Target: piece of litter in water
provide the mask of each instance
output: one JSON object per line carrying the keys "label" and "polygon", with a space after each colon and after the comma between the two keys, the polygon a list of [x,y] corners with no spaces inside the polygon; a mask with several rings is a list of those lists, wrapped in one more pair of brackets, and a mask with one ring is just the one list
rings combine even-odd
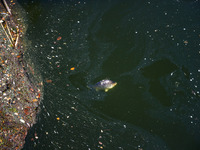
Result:
{"label": "piece of litter in water", "polygon": [[73,68],[70,68],[70,70],[75,70],[75,67],[71,67]]}
{"label": "piece of litter in water", "polygon": [[20,122],[24,123],[26,122],[22,119],[20,119]]}

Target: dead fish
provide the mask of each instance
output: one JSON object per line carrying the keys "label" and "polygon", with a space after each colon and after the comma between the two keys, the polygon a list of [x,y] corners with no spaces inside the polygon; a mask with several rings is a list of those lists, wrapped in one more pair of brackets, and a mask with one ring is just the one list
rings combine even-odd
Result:
{"label": "dead fish", "polygon": [[102,81],[98,82],[94,85],[91,85],[87,87],[92,88],[96,90],[96,91],[103,90],[106,92],[111,89],[117,85],[117,82],[112,81],[108,79],[103,79],[105,80],[100,80]]}

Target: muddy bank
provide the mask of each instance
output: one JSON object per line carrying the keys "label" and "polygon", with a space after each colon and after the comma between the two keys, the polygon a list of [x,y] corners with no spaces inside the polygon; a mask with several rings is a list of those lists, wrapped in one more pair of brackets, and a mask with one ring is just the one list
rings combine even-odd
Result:
{"label": "muddy bank", "polygon": [[36,116],[39,111],[39,107],[40,101],[42,97],[42,86],[43,84],[40,77],[39,79],[38,76],[36,81],[35,79],[35,71],[33,67],[24,59],[25,47],[23,38],[25,29],[24,25],[19,22],[20,19],[13,10],[16,10],[16,2],[12,1],[8,1],[2,0],[0,3],[0,149],[20,149],[23,147],[27,133],[30,128],[36,121]]}

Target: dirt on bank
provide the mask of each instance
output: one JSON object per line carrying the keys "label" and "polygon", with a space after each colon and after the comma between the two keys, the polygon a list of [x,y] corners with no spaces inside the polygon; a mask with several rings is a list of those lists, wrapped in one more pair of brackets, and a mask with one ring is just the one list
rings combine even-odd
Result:
{"label": "dirt on bank", "polygon": [[40,81],[36,81],[33,79],[34,75],[34,69],[25,61],[23,57],[25,50],[23,44],[23,34],[24,26],[17,21],[19,16],[15,16],[13,11],[16,3],[12,0],[1,0],[0,3],[0,149],[22,149],[25,142],[25,138],[30,127],[34,124],[36,120],[36,116],[39,111],[39,107],[40,101],[42,97],[42,89],[43,83]]}

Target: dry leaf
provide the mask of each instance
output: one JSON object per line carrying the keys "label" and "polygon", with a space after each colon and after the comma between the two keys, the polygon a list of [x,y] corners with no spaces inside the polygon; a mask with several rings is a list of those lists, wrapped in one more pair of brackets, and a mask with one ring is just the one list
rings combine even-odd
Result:
{"label": "dry leaf", "polygon": [[62,39],[62,37],[60,35],[57,39],[58,41]]}
{"label": "dry leaf", "polygon": [[48,83],[52,83],[52,80],[48,80],[47,78],[46,82]]}
{"label": "dry leaf", "polygon": [[70,68],[70,70],[75,70],[75,67],[71,67],[73,68]]}
{"label": "dry leaf", "polygon": [[34,102],[35,102],[39,101],[36,99],[31,100]]}

